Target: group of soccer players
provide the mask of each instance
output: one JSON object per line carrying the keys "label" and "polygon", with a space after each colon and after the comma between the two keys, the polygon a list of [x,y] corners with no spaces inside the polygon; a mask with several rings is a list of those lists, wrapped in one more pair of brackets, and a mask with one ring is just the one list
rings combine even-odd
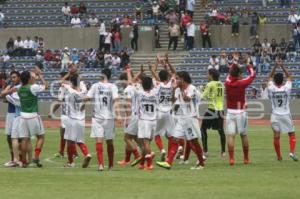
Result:
{"label": "group of soccer players", "polygon": [[[99,171],[104,171],[103,143],[106,142],[108,158],[108,170],[112,169],[114,165],[114,154],[115,120],[121,118],[124,123],[125,159],[117,162],[118,164],[136,166],[140,169],[152,171],[155,154],[150,146],[153,139],[160,151],[160,160],[155,163],[160,167],[170,170],[176,154],[182,155],[182,163],[187,163],[191,150],[195,153],[198,160],[196,165],[190,169],[203,169],[205,160],[208,156],[207,135],[207,130],[211,128],[219,132],[221,145],[221,157],[225,158],[226,138],[224,128],[224,98],[227,103],[226,127],[227,143],[230,165],[235,165],[234,150],[235,136],[240,134],[244,156],[244,164],[249,164],[249,146],[247,134],[247,108],[245,92],[247,87],[252,83],[256,75],[252,64],[248,62],[246,68],[249,74],[246,78],[242,77],[243,71],[238,65],[240,57],[235,56],[235,61],[230,67],[229,73],[224,84],[219,80],[219,72],[213,68],[208,70],[208,84],[202,92],[193,85],[190,74],[185,71],[176,71],[170,62],[167,55],[162,58],[158,53],[155,64],[148,63],[152,78],[146,74],[143,66],[136,76],[129,66],[120,76],[121,88],[110,82],[111,74],[110,69],[102,69],[99,79],[89,90],[81,79],[75,65],[70,65],[69,72],[62,73],[59,82],[59,92],[56,105],[51,107],[50,113],[55,112],[61,105],[61,133],[60,148],[58,156],[64,156],[65,145],[67,145],[67,154],[68,160],[65,167],[75,167],[74,159],[77,155],[76,144],[85,156],[81,167],[87,168],[92,157],[86,144],[84,136],[85,124],[85,109],[87,104],[92,104],[94,108],[93,112],[90,137],[95,139],[95,148]],[[10,75],[12,84],[6,87],[1,94],[9,103],[6,124],[7,138],[11,154],[11,160],[4,165],[10,167],[21,166],[26,167],[31,161],[39,167],[43,166],[39,158],[44,142],[44,130],[42,121],[38,113],[38,99],[37,94],[47,89],[47,84],[40,70],[36,68],[32,71],[24,71],[20,73],[14,70]],[[281,60],[277,60],[269,76],[268,91],[272,106],[271,124],[274,132],[274,145],[278,160],[282,160],[280,149],[280,133],[288,133],[290,138],[290,156],[294,161],[298,160],[295,154],[295,146],[296,140],[293,122],[290,113],[289,104],[292,85],[291,77]],[[201,127],[199,123],[200,119],[199,106],[206,98],[208,102],[208,108],[203,117]],[[31,153],[32,148],[30,139],[33,135],[37,138],[33,158]],[[166,137],[168,141],[167,151],[164,147],[161,137]],[[282,69],[287,79],[285,83],[283,73],[276,73],[276,69]],[[36,78],[40,78],[40,84],[35,83]],[[131,162],[131,154],[135,156]],[[159,65],[163,68],[158,72]],[[118,94],[123,89],[123,95]]]}

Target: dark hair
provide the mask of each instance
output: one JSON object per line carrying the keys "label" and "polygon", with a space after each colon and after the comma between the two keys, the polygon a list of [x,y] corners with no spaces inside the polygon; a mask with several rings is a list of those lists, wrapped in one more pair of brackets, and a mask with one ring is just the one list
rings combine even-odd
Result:
{"label": "dark hair", "polygon": [[103,74],[107,77],[108,81],[111,77],[111,70],[107,68],[105,69],[104,69],[100,72]]}
{"label": "dark hair", "polygon": [[284,82],[283,81],[284,78],[282,73],[277,73],[275,74],[273,79],[276,85],[280,85]]}
{"label": "dark hair", "polygon": [[79,81],[78,77],[79,79],[78,75],[73,75],[69,78],[71,79],[69,80],[74,87],[78,87]]}
{"label": "dark hair", "polygon": [[27,85],[28,84],[31,77],[31,75],[29,71],[23,71],[20,76],[21,81],[23,85]]}
{"label": "dark hair", "polygon": [[216,69],[212,68],[213,69],[209,69],[208,72],[210,76],[211,76],[214,81],[218,81],[219,80],[219,76],[220,76],[218,71]]}
{"label": "dark hair", "polygon": [[177,71],[177,76],[182,79],[183,79],[184,82],[191,84],[192,82],[191,78],[188,72],[184,71],[179,71],[178,73]]}
{"label": "dark hair", "polygon": [[142,86],[144,90],[150,90],[153,86],[153,82],[152,78],[148,77],[149,76],[144,76],[142,79]]}
{"label": "dark hair", "polygon": [[237,65],[233,64],[231,67],[229,72],[232,77],[237,77],[241,74],[241,70],[240,69]]}
{"label": "dark hair", "polygon": [[11,71],[10,74],[11,77],[14,73],[15,74],[19,77],[20,77],[20,73],[17,71]]}
{"label": "dark hair", "polygon": [[169,74],[167,70],[161,70],[158,75],[159,75],[160,81],[167,81],[168,80],[170,75]]}
{"label": "dark hair", "polygon": [[119,80],[127,81],[128,79],[127,73],[125,72],[123,73],[121,73],[119,77]]}
{"label": "dark hair", "polygon": [[63,71],[64,72],[60,72],[60,76],[63,77],[67,75],[67,72]]}

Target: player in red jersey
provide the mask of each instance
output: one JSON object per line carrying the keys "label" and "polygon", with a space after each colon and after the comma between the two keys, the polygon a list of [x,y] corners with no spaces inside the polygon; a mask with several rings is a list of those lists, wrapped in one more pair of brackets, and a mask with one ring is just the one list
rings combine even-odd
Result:
{"label": "player in red jersey", "polygon": [[229,161],[230,165],[234,165],[234,149],[235,135],[240,133],[243,148],[244,156],[244,164],[249,164],[249,159],[248,155],[249,147],[247,133],[247,115],[246,108],[245,91],[247,87],[252,83],[255,78],[256,74],[252,64],[248,64],[247,67],[249,74],[246,78],[242,78],[242,72],[240,68],[236,64],[232,64],[230,68],[229,74],[226,79],[225,84],[227,107],[226,125],[227,129],[227,140],[229,156],[230,160]]}

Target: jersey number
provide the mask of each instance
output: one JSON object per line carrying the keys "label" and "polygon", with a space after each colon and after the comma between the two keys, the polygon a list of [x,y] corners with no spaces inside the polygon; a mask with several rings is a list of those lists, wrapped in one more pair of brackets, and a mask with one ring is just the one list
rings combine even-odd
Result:
{"label": "jersey number", "polygon": [[147,105],[144,105],[145,110],[148,112],[154,112],[154,105],[149,104],[145,104]]}
{"label": "jersey number", "polygon": [[278,107],[281,107],[283,103],[283,100],[282,99],[278,99]]}
{"label": "jersey number", "polygon": [[217,88],[217,97],[222,97],[223,95],[223,88]]}

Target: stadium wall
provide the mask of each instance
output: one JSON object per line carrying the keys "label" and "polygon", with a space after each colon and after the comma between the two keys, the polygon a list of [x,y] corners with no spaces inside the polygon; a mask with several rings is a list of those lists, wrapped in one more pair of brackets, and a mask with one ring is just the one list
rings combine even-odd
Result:
{"label": "stadium wall", "polygon": [[[53,27],[49,28],[15,28],[1,29],[0,34],[0,49],[6,49],[6,43],[10,37],[16,38],[16,36],[20,36],[24,38],[29,35],[32,39],[36,35],[44,38],[46,44],[46,48],[54,49],[55,48],[63,48],[67,46],[71,48],[97,48],[99,40],[98,32],[97,28],[90,28],[76,29],[68,27]],[[211,30],[212,34],[211,38],[213,47],[250,47],[254,41],[249,39],[250,35],[249,33],[250,25],[240,25],[240,35],[236,37],[231,37],[231,26],[227,25],[212,25]],[[291,26],[287,24],[276,25],[270,24],[259,26],[258,31],[261,39],[266,38],[270,39],[275,38],[278,42],[282,38],[289,40],[291,37]],[[140,26],[139,51],[152,51],[154,48],[154,34],[151,26]],[[130,40],[129,36],[130,28],[122,28],[122,47],[130,47]],[[202,43],[199,32],[197,29],[195,41],[195,47],[201,47]]]}
{"label": "stadium wall", "polygon": [[[271,107],[271,105],[269,100],[248,100],[248,114],[250,119],[270,119]],[[293,118],[294,119],[300,119],[300,100],[292,100],[290,105]],[[50,108],[51,104],[54,105],[50,102],[40,102],[39,105],[39,112],[40,114],[43,118],[47,118]],[[0,119],[4,119],[6,115],[7,108],[7,104],[2,102],[0,102]],[[90,119],[92,115],[93,106],[91,105],[87,105],[86,107],[87,119]],[[202,104],[200,107],[200,115],[203,115],[207,108],[207,104]],[[55,114],[59,119],[59,111]]]}

